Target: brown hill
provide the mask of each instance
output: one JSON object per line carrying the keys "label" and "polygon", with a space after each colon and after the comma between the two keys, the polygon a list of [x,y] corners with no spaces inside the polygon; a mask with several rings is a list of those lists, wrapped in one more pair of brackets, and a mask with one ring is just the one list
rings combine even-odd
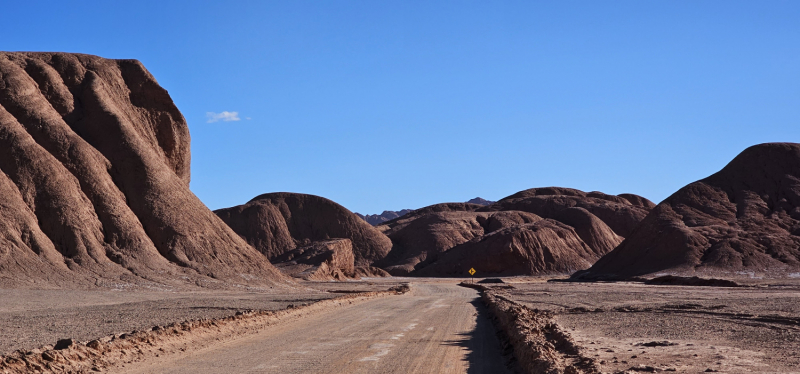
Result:
{"label": "brown hill", "polygon": [[660,272],[743,273],[755,273],[768,276],[778,276],[800,269],[800,143],[767,143],[747,148],[720,171],[704,179],[685,186],[658,205],[652,211],[623,243],[600,260],[590,269],[574,276],[580,279],[600,279],[623,278]]}
{"label": "brown hill", "polygon": [[391,242],[386,236],[345,208],[332,201],[318,196],[294,193],[281,193],[263,194],[242,205],[215,211],[217,215],[250,244],[272,260],[286,252],[295,248],[309,245],[314,242],[340,238],[350,239],[355,257],[355,264],[359,266],[367,266],[385,257],[391,247]]}
{"label": "brown hill", "polygon": [[393,275],[407,275],[416,269],[424,266],[438,259],[439,254],[469,240],[511,225],[534,222],[541,219],[535,215],[523,212],[488,212],[480,213],[468,211],[455,211],[440,210],[444,204],[440,204],[435,209],[422,208],[430,213],[424,214],[415,213],[394,221],[389,225],[380,227],[394,243],[391,254],[378,264]]}
{"label": "brown hill", "polygon": [[[418,274],[435,275],[439,271],[445,271],[439,275],[452,275],[451,268],[460,266],[460,255],[441,255],[455,248],[476,258],[485,258],[490,262],[481,265],[493,270],[498,266],[527,274],[556,271],[555,269],[584,269],[600,256],[608,252],[621,242],[625,233],[648,213],[650,201],[636,195],[616,196],[564,188],[550,187],[522,191],[488,206],[462,203],[438,204],[420,209],[378,227],[394,242],[392,252],[379,264],[394,274]],[[506,263],[490,261],[502,245],[514,242],[513,246],[504,249],[516,253],[517,260],[533,254],[543,256],[538,240],[527,241],[537,235],[549,235],[556,231],[565,235],[558,246],[553,247],[557,241],[548,241],[548,249],[563,254],[556,257],[546,257],[558,262],[545,266],[520,264],[509,268]],[[544,219],[564,225],[557,230],[533,230],[531,225]],[[487,236],[502,229],[503,234],[484,240]],[[576,247],[572,241],[573,236],[583,244]],[[565,256],[577,248],[581,249],[572,256]],[[570,235],[564,234],[565,227],[569,229]],[[429,265],[434,267],[423,272]],[[583,245],[590,249],[585,252]],[[612,225],[620,231],[612,230]]]}
{"label": "brown hill", "polygon": [[547,187],[524,190],[502,199],[496,203],[481,210],[518,210],[533,213],[545,218],[554,218],[560,211],[572,207],[578,207],[583,208],[601,220],[607,225],[618,235],[625,237],[629,235],[634,228],[649,212],[655,204],[643,197],[631,194],[610,195],[595,191],[587,193],[579,190],[559,187]]}
{"label": "brown hill", "polygon": [[234,281],[270,284],[285,278],[256,251],[243,241],[197,199],[189,190],[190,140],[186,122],[167,93],[137,60],[110,60],[88,55],[57,53],[0,53],[0,248],[0,282],[5,286],[55,287],[79,284],[175,280],[184,277],[207,283],[209,277]]}
{"label": "brown hill", "polygon": [[467,276],[466,269],[475,268],[477,276],[534,275],[561,273],[571,273],[591,266],[602,254],[596,252],[579,237],[571,226],[549,219],[541,219],[536,222],[511,226],[490,233],[454,247],[441,255],[439,260],[415,272],[418,276]]}

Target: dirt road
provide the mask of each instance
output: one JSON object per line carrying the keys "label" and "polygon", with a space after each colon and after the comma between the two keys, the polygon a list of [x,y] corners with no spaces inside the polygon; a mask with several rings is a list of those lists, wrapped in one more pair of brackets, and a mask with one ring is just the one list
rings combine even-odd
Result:
{"label": "dirt road", "polygon": [[269,328],[263,332],[182,355],[163,358],[124,368],[125,373],[270,373],[507,373],[497,337],[476,291],[444,283],[415,283],[411,294],[374,299],[316,314]]}

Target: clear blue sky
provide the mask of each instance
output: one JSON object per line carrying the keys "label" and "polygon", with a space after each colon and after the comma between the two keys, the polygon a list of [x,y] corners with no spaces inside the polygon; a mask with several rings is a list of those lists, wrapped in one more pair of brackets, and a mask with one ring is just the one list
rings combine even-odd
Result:
{"label": "clear blue sky", "polygon": [[[327,197],[356,212],[371,213],[481,197],[496,200],[522,189],[544,186],[561,186],[612,193],[637,193],[657,202],[684,185],[717,171],[748,145],[776,141],[800,142],[800,1],[359,1],[208,1],[131,1],[127,2],[95,1],[54,2],[14,1],[3,2],[0,49],[14,51],[65,51],[141,60],[169,92],[189,123],[192,139],[192,190],[212,209],[241,204],[261,193],[276,191],[304,192]],[[208,113],[237,112],[239,121],[209,121]]]}

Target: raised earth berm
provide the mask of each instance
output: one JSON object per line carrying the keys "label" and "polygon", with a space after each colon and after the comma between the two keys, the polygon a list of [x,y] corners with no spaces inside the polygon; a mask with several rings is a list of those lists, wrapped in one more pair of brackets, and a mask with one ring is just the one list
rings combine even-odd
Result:
{"label": "raised earth berm", "polygon": [[111,60],[89,55],[62,53],[0,53],[0,230],[0,286],[60,287],[103,284],[120,286],[156,282],[220,285],[219,280],[272,285],[289,281],[218,218],[189,190],[190,140],[186,122],[167,93],[139,61],[133,60]]}
{"label": "raised earth berm", "polygon": [[345,238],[351,240],[356,266],[368,266],[386,256],[391,248],[391,241],[378,230],[342,206],[330,200],[318,196],[295,193],[278,192],[260,195],[243,205],[218,210],[214,212],[238,234],[272,261],[286,252],[296,248],[310,245],[314,242],[330,240],[336,238]]}
{"label": "raised earth berm", "polygon": [[592,268],[574,275],[575,279],[618,279],[663,272],[721,274],[729,276],[759,276],[774,277],[791,276],[800,270],[800,143],[766,143],[747,148],[720,171],[704,179],[685,186],[656,206],[626,240],[596,263]]}
{"label": "raised earth berm", "polygon": [[351,241],[347,239],[335,239],[325,241],[315,242],[308,246],[298,248],[285,252],[272,260],[278,269],[291,276],[308,280],[342,280],[355,277],[354,258]]}
{"label": "raised earth berm", "polygon": [[[516,275],[534,275],[546,273],[570,272],[587,268],[597,259],[617,246],[630,231],[628,227],[643,219],[654,204],[642,197],[630,194],[616,196],[595,192],[585,192],[569,188],[548,187],[522,191],[487,206],[464,203],[437,204],[414,211],[377,227],[393,241],[393,250],[379,265],[394,275],[464,275],[471,266],[460,260],[465,257],[481,258],[485,260],[480,266],[491,274]],[[561,224],[557,230],[560,234],[560,238],[537,238],[537,234],[548,236],[552,230],[532,230],[533,226],[524,226],[538,222],[544,219]],[[508,267],[510,259],[495,261],[495,255],[502,252],[514,257],[520,264]],[[503,234],[493,237],[488,236],[501,230]],[[445,255],[456,248],[459,254]],[[558,256],[548,255],[549,251],[562,254]],[[549,243],[542,247],[542,239]],[[537,259],[545,259],[546,264],[541,262]],[[441,262],[438,266],[431,265]]]}

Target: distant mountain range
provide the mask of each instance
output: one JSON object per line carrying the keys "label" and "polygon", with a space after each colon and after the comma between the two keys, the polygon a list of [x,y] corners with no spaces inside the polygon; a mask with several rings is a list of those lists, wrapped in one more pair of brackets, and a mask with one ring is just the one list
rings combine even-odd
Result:
{"label": "distant mountain range", "polygon": [[[355,213],[356,215],[370,224],[376,226],[391,220],[402,216],[408,213],[413,211],[413,209],[403,209],[399,211],[384,211],[380,214],[367,215],[363,215],[359,213]],[[482,205],[490,205],[494,203],[494,201],[490,201],[479,197],[476,197],[466,202],[468,203]]]}

